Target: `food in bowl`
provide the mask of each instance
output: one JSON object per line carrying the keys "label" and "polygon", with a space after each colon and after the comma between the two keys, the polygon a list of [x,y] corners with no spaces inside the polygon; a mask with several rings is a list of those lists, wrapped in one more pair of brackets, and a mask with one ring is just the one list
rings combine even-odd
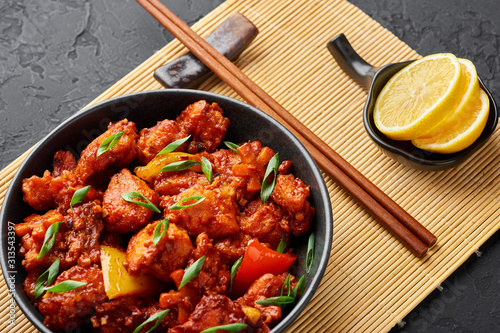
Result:
{"label": "food in bowl", "polygon": [[[255,141],[244,142],[238,145],[227,143],[231,148],[219,148],[230,122],[217,105],[199,101],[189,106],[174,120],[163,120],[155,126],[137,131],[134,123],[126,119],[110,124],[107,131],[92,142],[83,150],[77,162],[69,151],[55,152],[53,170],[26,179],[23,183],[24,198],[37,212],[15,226],[16,233],[22,237],[21,257],[28,274],[24,283],[26,292],[34,304],[45,317],[44,323],[53,330],[74,329],[89,319],[96,331],[146,331],[158,323],[157,330],[173,332],[196,332],[224,325],[238,331],[250,330],[265,332],[281,318],[281,307],[299,297],[302,280],[289,275],[288,269],[295,259],[290,246],[291,238],[308,232],[315,210],[309,203],[309,187],[289,172],[290,161],[279,162],[277,153]],[[248,273],[267,264],[271,270],[249,281]]]}

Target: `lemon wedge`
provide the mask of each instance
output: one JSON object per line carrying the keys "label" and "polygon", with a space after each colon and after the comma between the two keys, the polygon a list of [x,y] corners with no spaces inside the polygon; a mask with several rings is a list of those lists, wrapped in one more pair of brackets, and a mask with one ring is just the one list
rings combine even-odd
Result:
{"label": "lemon wedge", "polygon": [[376,101],[374,109],[374,121],[377,128],[389,138],[397,140],[411,140],[422,136],[442,120],[457,107],[461,99],[461,82],[462,78],[460,61],[451,53],[441,53],[427,56],[415,61],[398,72],[390,79],[381,91]]}
{"label": "lemon wedge", "polygon": [[466,148],[472,144],[481,134],[487,122],[489,111],[489,100],[487,95],[484,91],[480,89],[478,99],[474,99],[468,103],[463,107],[455,112],[428,133],[423,136],[411,141],[417,147],[428,151],[445,154],[457,152]]}

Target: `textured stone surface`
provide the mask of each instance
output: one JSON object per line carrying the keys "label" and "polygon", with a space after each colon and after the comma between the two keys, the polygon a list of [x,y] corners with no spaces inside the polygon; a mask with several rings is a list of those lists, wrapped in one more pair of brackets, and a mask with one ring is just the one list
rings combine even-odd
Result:
{"label": "textured stone surface", "polygon": [[[134,0],[94,0],[90,1],[74,0],[55,1],[51,0],[1,0],[0,5],[0,168],[4,167],[46,135],[65,119],[76,112],[174,38],[165,30]],[[170,0],[162,2],[186,22],[192,24],[218,6],[223,0]]]}
{"label": "textured stone surface", "polygon": [[[60,123],[89,102],[171,40],[172,36],[157,23],[133,0],[2,0],[0,4],[0,168],[4,167],[42,138]],[[496,100],[500,102],[500,4],[494,0],[350,0],[422,55],[440,52],[450,52],[473,61],[480,75],[493,93]],[[497,233],[481,247],[482,257],[473,256],[443,283],[443,291],[436,290],[428,297],[404,320],[406,324],[402,329],[394,328],[392,332],[500,332],[500,241]],[[165,4],[185,21],[192,25],[224,0],[161,0]]]}

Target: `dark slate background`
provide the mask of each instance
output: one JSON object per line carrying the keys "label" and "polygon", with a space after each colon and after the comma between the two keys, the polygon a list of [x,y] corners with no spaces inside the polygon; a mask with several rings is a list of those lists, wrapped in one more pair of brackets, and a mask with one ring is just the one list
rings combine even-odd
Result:
{"label": "dark slate background", "polygon": [[[172,37],[133,0],[41,0],[2,0],[0,4],[0,170],[46,135],[65,119],[76,112],[170,41]],[[496,0],[350,0],[422,55],[448,51],[474,61],[480,76],[493,93],[496,100],[500,100],[500,3]],[[442,291],[436,290],[408,315],[404,328],[395,327],[391,332],[500,332],[500,236],[496,234],[481,247],[482,255],[472,257],[444,282]],[[192,25],[224,0],[161,0],[166,5],[186,22]]]}

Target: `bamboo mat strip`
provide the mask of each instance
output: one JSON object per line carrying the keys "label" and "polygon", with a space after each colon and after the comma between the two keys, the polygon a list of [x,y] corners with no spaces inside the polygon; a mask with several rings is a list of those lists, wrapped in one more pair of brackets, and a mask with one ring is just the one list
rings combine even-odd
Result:
{"label": "bamboo mat strip", "polygon": [[[363,58],[375,66],[417,58],[418,54],[357,8],[343,0],[280,0],[272,1],[244,0],[228,0],[192,27],[205,37],[232,12],[241,12],[257,25],[261,33],[235,64],[326,142],[435,234],[439,237],[438,243],[422,261],[415,258],[333,182],[328,175],[323,174],[332,200],[334,222],[334,237],[327,269],[315,296],[287,332],[301,331],[332,332],[387,331],[402,320],[412,309],[436,288],[441,289],[441,283],[491,236],[500,226],[500,202],[497,195],[500,191],[500,160],[497,156],[500,146],[499,130],[495,132],[489,143],[466,163],[452,170],[437,172],[424,172],[405,167],[383,155],[365,134],[361,117],[366,95],[338,66],[326,49],[326,41],[343,32]],[[183,55],[187,51],[178,41],[172,41],[88,105],[131,92],[162,88],[152,77],[155,69],[168,60]],[[216,77],[212,76],[201,85],[201,89],[241,99],[235,92]],[[16,169],[26,156],[26,153],[0,172],[0,203]],[[36,332],[18,310],[15,327],[8,327],[14,331]],[[8,299],[7,288],[3,282],[0,288],[0,299]],[[0,315],[8,314],[8,302],[0,304]],[[8,328],[3,322],[0,331]]]}

